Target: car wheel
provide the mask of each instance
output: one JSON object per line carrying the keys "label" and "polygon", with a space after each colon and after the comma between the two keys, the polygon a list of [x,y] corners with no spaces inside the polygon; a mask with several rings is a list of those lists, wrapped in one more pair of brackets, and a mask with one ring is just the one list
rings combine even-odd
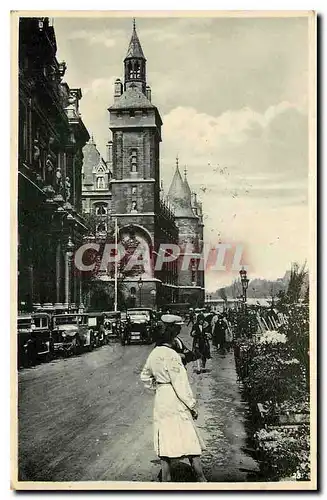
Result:
{"label": "car wheel", "polygon": [[79,338],[77,337],[75,338],[76,342],[73,349],[73,355],[78,355],[80,353],[81,349],[81,343]]}
{"label": "car wheel", "polygon": [[53,359],[53,355],[51,351],[50,351],[46,354],[45,361],[47,362],[51,362]]}

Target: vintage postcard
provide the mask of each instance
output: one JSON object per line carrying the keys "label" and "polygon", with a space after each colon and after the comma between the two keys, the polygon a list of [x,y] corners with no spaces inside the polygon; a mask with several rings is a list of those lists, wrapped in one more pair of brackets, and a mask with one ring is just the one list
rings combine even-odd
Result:
{"label": "vintage postcard", "polygon": [[13,295],[11,360],[12,374],[11,485],[16,490],[257,490],[316,490],[316,382],[316,14],[308,11],[262,12],[208,12],[20,11],[12,13],[12,267]]}

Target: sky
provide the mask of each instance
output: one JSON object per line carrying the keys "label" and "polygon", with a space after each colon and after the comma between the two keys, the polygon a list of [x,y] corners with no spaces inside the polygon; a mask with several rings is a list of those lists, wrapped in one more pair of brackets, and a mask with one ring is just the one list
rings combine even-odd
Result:
{"label": "sky", "polygon": [[[189,184],[204,204],[205,240],[208,244],[227,243],[243,245],[245,253],[243,263],[248,265],[249,278],[275,279],[284,275],[294,261],[302,263],[308,258],[309,248],[308,173],[308,22],[306,18],[138,18],[136,22],[137,31],[147,62],[147,79],[152,91],[152,103],[158,107],[163,121],[160,168],[166,192],[175,169],[175,158],[178,153],[181,170],[186,166]],[[132,18],[102,18],[55,18],[54,23],[58,49],[57,58],[67,63],[65,79],[71,88],[80,87],[83,95],[80,105],[83,120],[102,155],[106,158],[106,143],[110,138],[108,108],[113,102],[113,86],[115,79],[123,77],[123,64],[132,31]],[[214,271],[206,273],[206,290],[211,291],[231,283],[239,273]]]}

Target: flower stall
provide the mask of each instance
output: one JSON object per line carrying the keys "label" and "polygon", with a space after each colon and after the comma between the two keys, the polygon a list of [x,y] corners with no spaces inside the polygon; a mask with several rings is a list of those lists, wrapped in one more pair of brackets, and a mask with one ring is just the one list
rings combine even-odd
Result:
{"label": "flower stall", "polygon": [[[234,322],[234,349],[236,368],[243,395],[249,404],[252,427],[251,439],[264,477],[268,480],[310,480],[310,425],[309,374],[309,306],[303,304],[291,304],[283,309],[282,315],[271,310],[271,319],[266,310],[262,315],[259,310],[254,314],[245,309],[242,313],[250,318]],[[244,324],[249,326],[250,333],[244,334]]]}

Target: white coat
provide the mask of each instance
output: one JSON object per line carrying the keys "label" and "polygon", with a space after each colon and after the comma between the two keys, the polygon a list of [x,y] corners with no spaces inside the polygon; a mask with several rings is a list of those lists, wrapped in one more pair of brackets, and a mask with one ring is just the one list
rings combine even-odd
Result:
{"label": "white coat", "polygon": [[154,448],[158,456],[176,458],[185,456],[200,455],[204,446],[194,423],[191,412],[196,404],[188,379],[187,372],[181,361],[179,354],[171,348],[164,346],[158,346],[151,352],[141,373],[141,379],[147,388],[155,390],[154,417]]}

